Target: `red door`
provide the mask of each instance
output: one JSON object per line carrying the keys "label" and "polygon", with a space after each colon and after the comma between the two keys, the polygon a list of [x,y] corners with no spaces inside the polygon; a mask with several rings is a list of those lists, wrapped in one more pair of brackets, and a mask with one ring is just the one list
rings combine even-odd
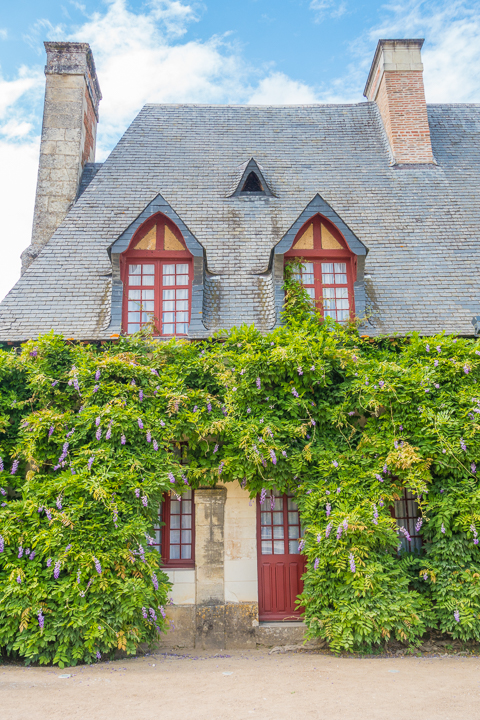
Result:
{"label": "red door", "polygon": [[298,508],[292,496],[275,492],[261,504],[257,499],[257,531],[259,595],[259,621],[297,620],[303,610],[296,608],[296,599],[303,589],[302,576],[305,569],[305,557],[300,554],[298,548],[301,531]]}

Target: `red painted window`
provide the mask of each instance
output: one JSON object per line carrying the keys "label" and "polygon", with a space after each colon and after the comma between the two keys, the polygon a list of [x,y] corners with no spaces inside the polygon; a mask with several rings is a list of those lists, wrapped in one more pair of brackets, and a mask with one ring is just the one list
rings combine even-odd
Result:
{"label": "red painted window", "polygon": [[159,551],[166,567],[194,567],[194,508],[193,491],[189,488],[184,491],[180,497],[174,494],[167,494],[159,509],[159,521],[164,524],[155,528],[155,541],[153,546]]}
{"label": "red painted window", "polygon": [[261,505],[258,498],[257,517],[257,529],[259,593],[259,617],[261,621],[289,620],[297,620],[302,610],[296,607],[296,598],[302,592],[303,586],[301,579],[305,569],[305,558],[299,553],[299,541],[303,534],[300,523],[298,508],[292,495],[284,494],[274,491]]}
{"label": "red painted window", "polygon": [[350,250],[342,234],[328,219],[318,214],[306,222],[298,232],[292,247],[285,255],[285,259],[298,258],[304,259],[301,270],[296,276],[302,283],[315,304],[322,309],[324,317],[331,317],[340,323],[354,317],[354,283],[356,272],[356,257]]}
{"label": "red painted window", "polygon": [[192,255],[186,247],[183,237],[176,225],[163,215],[159,213],[144,223],[135,234],[128,248],[121,256],[121,272],[124,289],[123,316],[123,328],[129,334],[137,332],[145,325],[153,322],[157,334],[162,336],[187,335],[190,320],[193,273]]}
{"label": "red painted window", "polygon": [[407,532],[410,539],[400,530],[399,537],[400,549],[410,552],[415,550],[420,551],[422,547],[422,538],[420,534],[420,527],[417,531],[417,524],[420,513],[419,514],[418,504],[411,492],[405,489],[400,499],[394,502],[394,506],[390,508],[391,516],[396,519],[397,528],[404,528]]}

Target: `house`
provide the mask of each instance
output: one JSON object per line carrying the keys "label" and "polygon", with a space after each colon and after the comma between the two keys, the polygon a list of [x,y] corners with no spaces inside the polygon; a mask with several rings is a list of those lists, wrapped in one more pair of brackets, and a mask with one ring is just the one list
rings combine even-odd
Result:
{"label": "house", "polygon": [[[16,343],[52,330],[78,340],[104,341],[138,330],[153,317],[159,339],[180,336],[197,340],[244,322],[267,332],[281,322],[284,265],[288,258],[303,257],[302,282],[324,313],[341,322],[354,316],[362,319],[364,335],[453,332],[473,336],[480,328],[480,243],[480,105],[460,104],[425,105],[421,55],[423,40],[379,40],[365,89],[366,102],[350,105],[255,106],[145,105],[105,162],[95,164],[95,146],[101,91],[88,44],[47,42],[45,106],[32,242],[23,255],[22,277],[0,305],[0,341]],[[300,588],[303,558],[298,553],[299,521],[294,499],[283,494],[257,507],[238,483],[186,492],[181,503],[172,496],[165,499],[156,541],[173,584],[171,613],[178,628],[167,642],[204,647],[250,647],[263,637],[279,641],[287,620],[290,634],[302,632],[294,602]]]}

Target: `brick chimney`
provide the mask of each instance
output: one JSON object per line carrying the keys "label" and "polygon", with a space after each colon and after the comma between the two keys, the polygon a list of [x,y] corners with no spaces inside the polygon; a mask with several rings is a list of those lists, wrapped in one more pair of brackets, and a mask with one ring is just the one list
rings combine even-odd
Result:
{"label": "brick chimney", "polygon": [[31,244],[22,254],[22,275],[38,255],[62,221],[75,200],[84,165],[94,162],[99,103],[102,97],[90,47],[87,43],[65,42],[44,42],[47,54],[45,99],[35,206]]}
{"label": "brick chimney", "polygon": [[423,65],[421,61],[421,51],[424,39],[405,39],[403,40],[379,40],[364,92],[366,98],[377,103],[396,164],[419,164],[434,163],[431,144],[423,82]]}

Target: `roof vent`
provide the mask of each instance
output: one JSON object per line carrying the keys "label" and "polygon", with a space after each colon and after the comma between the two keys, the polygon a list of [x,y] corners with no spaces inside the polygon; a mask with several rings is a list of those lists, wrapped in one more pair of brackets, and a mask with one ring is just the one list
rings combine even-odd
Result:
{"label": "roof vent", "polygon": [[255,172],[251,171],[247,177],[241,191],[242,193],[247,192],[263,192],[263,187],[258,177]]}
{"label": "roof vent", "polygon": [[243,163],[236,168],[235,175],[230,190],[226,193],[226,197],[244,196],[248,194],[250,196],[262,196],[273,197],[276,195],[269,186],[263,173],[263,169],[253,158]]}

